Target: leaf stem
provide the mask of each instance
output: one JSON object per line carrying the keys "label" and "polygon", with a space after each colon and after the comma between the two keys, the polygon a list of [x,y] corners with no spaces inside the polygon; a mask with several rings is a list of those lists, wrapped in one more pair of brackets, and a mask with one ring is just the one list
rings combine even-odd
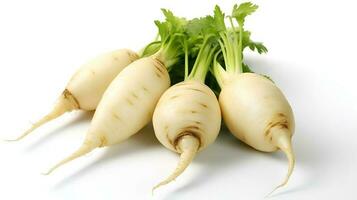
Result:
{"label": "leaf stem", "polygon": [[204,41],[197,56],[197,57],[191,72],[189,76],[185,80],[189,79],[193,79],[198,80],[202,82],[204,82],[208,71],[209,71],[210,66],[213,59],[213,56],[216,50],[216,47],[212,47],[214,46],[209,42],[209,40],[211,36],[207,36]]}

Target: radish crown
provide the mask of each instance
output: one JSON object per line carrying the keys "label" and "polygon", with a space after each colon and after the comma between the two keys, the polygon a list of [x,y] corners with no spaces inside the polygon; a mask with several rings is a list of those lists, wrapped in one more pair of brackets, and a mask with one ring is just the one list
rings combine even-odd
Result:
{"label": "radish crown", "polygon": [[[215,52],[217,52],[219,44],[218,43],[218,32],[215,26],[213,17],[209,16],[188,20],[176,16],[170,11],[165,9],[161,9],[166,17],[164,22],[156,21],[155,22],[158,28],[159,35],[161,39],[161,45],[160,49],[156,54],[160,60],[169,65],[168,68],[170,70],[174,64],[182,65],[184,59],[184,75],[180,81],[184,80],[193,79],[204,82],[213,60]],[[148,45],[148,50],[155,48],[158,44],[154,42]],[[180,70],[170,74],[176,75],[182,72],[181,68]],[[194,62],[193,66],[190,66],[191,62]]]}
{"label": "radish crown", "polygon": [[154,55],[154,57],[160,60],[166,67],[170,71],[172,66],[179,61],[180,57],[184,54],[183,44],[182,46],[181,38],[184,34],[186,25],[187,25],[187,21],[185,18],[181,18],[174,16],[172,12],[163,8],[162,11],[165,17],[165,21],[163,22],[156,20],[155,23],[158,29],[158,33],[160,37],[160,49]]}
{"label": "radish crown", "polygon": [[[261,43],[252,41],[250,38],[251,33],[244,30],[244,26],[245,18],[256,10],[258,6],[248,2],[238,5],[234,5],[233,10],[231,16],[227,16],[230,26],[229,28],[226,26],[225,21],[226,16],[217,5],[215,8],[214,13],[214,19],[215,25],[219,33],[219,38],[218,40],[222,54],[225,66],[225,70],[221,65],[218,60],[218,53],[214,60],[213,69],[213,73],[217,80],[219,85],[221,86],[226,78],[228,78],[229,74],[236,74],[246,72],[251,72],[250,68],[243,61],[243,50],[248,46],[252,51],[256,51],[261,54],[267,52],[267,48]],[[238,26],[235,25],[234,20]]]}
{"label": "radish crown", "polygon": [[[186,41],[186,44],[190,44],[194,50],[195,48],[200,49],[198,53],[191,71],[188,76],[188,61],[189,60],[185,59],[185,80],[192,79],[198,80],[204,82],[213,60],[215,52],[217,51],[218,44],[217,39],[217,31],[214,26],[214,18],[210,16],[200,18],[196,18],[189,21],[187,25],[187,35],[191,43]],[[186,51],[185,54],[186,57],[190,53]],[[192,45],[193,41],[196,44]]]}

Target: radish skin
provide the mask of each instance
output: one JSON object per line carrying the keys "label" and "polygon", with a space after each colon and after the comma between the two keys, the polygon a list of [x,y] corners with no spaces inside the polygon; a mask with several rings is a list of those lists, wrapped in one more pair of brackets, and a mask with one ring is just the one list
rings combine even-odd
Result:
{"label": "radish skin", "polygon": [[[90,152],[94,149],[119,143],[125,140],[136,133],[150,122],[156,105],[160,97],[170,86],[170,79],[168,71],[172,69],[173,65],[177,63],[182,53],[182,44],[178,41],[179,37],[182,33],[182,25],[174,24],[176,21],[163,22],[154,21],[159,30],[160,40],[159,44],[160,48],[151,56],[138,59],[125,68],[110,84],[99,103],[84,141],[81,147],[71,155],[52,167],[46,174],[48,174],[64,164],[85,154]],[[172,13],[162,10],[166,14],[167,20],[172,19]],[[154,52],[150,49],[149,52]]]}
{"label": "radish skin", "polygon": [[71,78],[62,94],[58,99],[51,112],[35,123],[21,135],[17,138],[9,141],[17,141],[23,138],[42,125],[58,117],[67,112],[78,110],[90,111],[95,110],[104,92],[114,78],[128,65],[140,57],[134,52],[128,49],[122,49],[104,54],[83,65]]}
{"label": "radish skin", "polygon": [[[206,29],[205,25],[213,18],[207,17],[203,18],[196,18],[187,22],[184,26],[185,33],[180,35],[181,43],[185,52],[184,81],[174,85],[165,92],[160,99],[155,109],[153,117],[153,126],[157,139],[167,148],[180,154],[180,159],[176,168],[169,176],[157,185],[153,187],[152,192],[159,187],[168,184],[182,174],[195,157],[198,152],[202,150],[215,141],[219,133],[221,122],[221,112],[217,98],[211,89],[204,84],[207,73],[210,68],[218,45],[213,38],[212,29]],[[189,52],[192,51],[194,46],[200,49],[189,74]],[[168,18],[175,22],[183,23],[182,19],[176,17],[171,13]],[[193,45],[191,38],[200,38],[199,42]]]}
{"label": "radish skin", "polygon": [[154,56],[139,59],[128,66],[114,79],[105,92],[97,108],[92,120],[89,130],[81,147],[71,155],[60,162],[53,167],[45,174],[49,174],[60,166],[89,152],[96,148],[107,146],[119,143],[125,140],[143,128],[151,119],[156,104],[162,94],[170,85],[170,80],[168,72],[164,64]]}
{"label": "radish skin", "polygon": [[[260,42],[255,42],[250,39],[250,32],[244,30],[245,18],[255,12],[259,7],[249,2],[238,5],[234,5],[231,16],[228,16],[231,27],[227,28],[224,21],[225,15],[217,5],[215,9],[215,20],[221,25],[220,44],[222,54],[224,60],[225,68],[223,68],[216,57],[214,59],[213,72],[216,79],[221,88],[219,100],[224,122],[232,134],[245,143],[254,148],[260,151],[269,152],[273,152],[279,149],[283,151],[287,157],[289,162],[288,171],[286,177],[283,182],[274,189],[269,195],[277,189],[286,185],[292,173],[295,163],[295,157],[292,150],[291,139],[295,128],[293,112],[288,102],[283,94],[275,84],[266,77],[253,73],[246,73],[251,71],[248,65],[243,62],[243,51],[246,47],[259,53],[263,53],[267,52],[267,48]],[[238,30],[236,32],[228,31],[230,29]],[[234,24],[233,19],[237,22],[238,27]]]}
{"label": "radish skin", "polygon": [[155,131],[155,135],[162,144],[169,149],[180,154],[180,160],[174,172],[167,178],[154,187],[153,190],[172,181],[180,175],[192,161],[197,153],[215,141],[220,129],[221,121],[221,114],[217,98],[210,88],[200,81],[194,80],[187,80],[173,86],[164,93],[160,99],[158,104],[155,109],[153,117],[153,126]]}
{"label": "radish skin", "polygon": [[66,88],[69,91],[73,94],[78,102],[80,108],[87,111],[91,111],[96,109],[105,91],[116,76],[127,66],[131,63],[140,58],[136,53],[128,49],[121,49],[116,51],[115,51],[102,55],[86,64],[71,78]]}
{"label": "radish skin", "polygon": [[221,108],[224,121],[231,133],[245,143],[260,151],[269,152],[273,152],[279,149],[283,151],[287,157],[289,162],[288,172],[283,182],[275,188],[272,192],[281,187],[287,184],[289,178],[293,170],[295,162],[294,154],[292,149],[291,140],[295,128],[293,112],[288,102],[277,86],[272,82],[266,78],[260,75],[252,73],[242,73],[223,82],[222,90],[219,96],[219,101]]}

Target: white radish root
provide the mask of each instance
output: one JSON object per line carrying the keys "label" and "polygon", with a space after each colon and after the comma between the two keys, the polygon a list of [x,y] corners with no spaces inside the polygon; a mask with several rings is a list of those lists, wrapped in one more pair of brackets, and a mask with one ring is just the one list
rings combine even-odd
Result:
{"label": "white radish root", "polygon": [[292,110],[288,102],[280,90],[271,81],[264,77],[253,73],[243,73],[224,81],[222,85],[222,90],[219,99],[224,121],[231,133],[239,139],[249,145],[258,150],[266,152],[272,152],[279,149],[283,151],[287,157],[289,162],[289,166],[287,175],[283,182],[276,187],[270,194],[279,188],[286,185],[293,170],[295,162],[295,158],[293,152],[291,142],[291,137],[294,131],[294,118]]}
{"label": "white radish root", "polygon": [[87,140],[86,140],[84,144],[76,151],[71,155],[65,159],[55,165],[46,172],[42,174],[44,175],[48,175],[54,171],[54,170],[63,165],[81,156],[90,152],[101,145],[100,141],[98,141],[94,143]]}
{"label": "white radish root", "polygon": [[213,92],[205,85],[201,81],[189,80],[177,84],[168,89],[161,97],[154,112],[153,119],[153,125],[156,137],[167,148],[180,154],[180,159],[177,167],[171,175],[152,189],[154,190],[159,187],[169,183],[179,176],[187,167],[191,163],[198,151],[203,149],[215,141],[220,129],[221,119],[221,115],[217,99]]}
{"label": "white radish root", "polygon": [[283,182],[274,188],[267,196],[269,196],[273,193],[278,189],[286,185],[293,171],[295,163],[295,157],[292,149],[290,133],[287,129],[279,127],[274,127],[269,131],[271,131],[273,136],[272,138],[272,142],[282,151],[283,151],[286,156],[288,160],[288,171],[286,176]]}
{"label": "white radish root", "polygon": [[58,100],[51,112],[38,121],[34,123],[32,127],[31,127],[18,137],[9,141],[17,141],[23,138],[42,125],[58,117],[67,112],[75,110],[81,110],[90,111],[95,110],[104,92],[114,78],[128,65],[139,58],[135,52],[127,49],[122,49],[104,54],[83,65],[73,76],[68,83],[64,91]]}
{"label": "white radish root", "polygon": [[192,161],[196,155],[199,147],[200,145],[199,140],[195,137],[191,135],[183,135],[178,141],[177,147],[181,153],[179,162],[176,168],[172,174],[163,181],[153,187],[153,191],[158,188],[169,183],[177,178],[188,166]]}
{"label": "white radish root", "polygon": [[54,107],[52,111],[41,119],[33,124],[31,128],[30,128],[21,135],[15,139],[5,140],[8,141],[16,141],[20,140],[29,134],[34,130],[44,124],[58,117],[67,112],[78,109],[80,107],[79,106],[76,100],[68,90],[66,89],[59,98]]}
{"label": "white radish root", "polygon": [[102,147],[116,144],[125,140],[136,133],[150,122],[156,104],[162,94],[170,85],[170,80],[169,75],[165,67],[160,61],[153,57],[145,57],[134,62],[127,67],[114,79],[105,92],[97,108],[92,120],[90,127],[83,145],[77,151],[54,166],[45,174],[49,174],[62,165],[87,153],[98,147]]}

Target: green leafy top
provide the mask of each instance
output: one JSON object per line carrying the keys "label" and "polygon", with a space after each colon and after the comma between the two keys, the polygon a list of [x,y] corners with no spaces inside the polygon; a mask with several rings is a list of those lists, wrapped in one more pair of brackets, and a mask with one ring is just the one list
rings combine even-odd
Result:
{"label": "green leafy top", "polygon": [[218,30],[215,25],[215,19],[211,16],[206,16],[199,18],[195,18],[189,21],[187,25],[187,36],[188,40],[192,40],[190,44],[194,50],[188,53],[194,54],[193,53],[196,49],[200,50],[198,52],[191,71],[188,76],[188,65],[186,62],[185,79],[193,79],[198,80],[204,82],[207,74],[211,66],[214,55],[217,51],[218,42]]}
{"label": "green leafy top", "polygon": [[[169,69],[171,78],[175,79],[175,81],[185,79],[195,79],[204,81],[207,73],[212,62],[214,52],[217,48],[217,39],[213,38],[218,35],[215,26],[213,16],[209,16],[188,20],[175,16],[170,10],[162,9],[165,19],[164,21],[155,21],[160,38],[160,42],[153,42],[146,47],[143,52],[147,54],[156,50],[158,44],[160,44],[160,50],[153,56],[155,56],[165,63],[165,65],[170,65]],[[185,69],[180,68],[182,57],[184,57],[184,64]],[[184,74],[182,77],[181,74],[184,70]],[[190,62],[194,63],[192,66]]]}
{"label": "green leafy top", "polygon": [[[251,51],[256,51],[261,54],[267,52],[267,48],[263,44],[259,42],[255,42],[251,40],[251,32],[244,30],[245,18],[253,13],[257,10],[258,6],[248,2],[238,5],[234,5],[231,16],[227,16],[229,23],[230,27],[228,29],[225,23],[225,15],[218,6],[215,7],[214,12],[214,21],[220,36],[219,41],[221,51],[222,55],[224,61],[225,69],[221,66],[221,64],[218,60],[218,54],[214,60],[213,69],[213,73],[217,80],[220,86],[222,86],[228,74],[234,74],[246,72],[252,72],[248,65],[243,62],[243,51],[247,46]],[[238,27],[234,24],[234,19],[238,25]]]}
{"label": "green leafy top", "polygon": [[225,20],[225,15],[222,11],[218,5],[216,5],[214,9],[214,14],[213,16],[214,20],[214,24],[216,28],[217,31],[220,32],[226,31],[227,27],[226,29]]}
{"label": "green leafy top", "polygon": [[250,2],[245,2],[247,3],[243,3],[238,6],[237,4],[234,5],[232,13],[232,17],[234,17],[237,21],[240,26],[243,26],[244,24],[245,18],[249,15],[250,15],[255,12],[258,8],[258,6],[253,4]]}
{"label": "green leafy top", "polygon": [[160,40],[152,42],[144,49],[143,54],[149,55],[157,51],[153,56],[161,60],[168,68],[171,77],[178,81],[185,79],[194,79],[204,81],[209,69],[217,80],[216,82],[211,74],[207,76],[208,83],[211,88],[219,88],[217,82],[221,86],[227,74],[232,74],[248,72],[252,72],[248,65],[243,62],[243,50],[246,48],[259,53],[266,53],[267,49],[262,43],[251,40],[251,33],[244,29],[245,18],[257,10],[258,6],[249,2],[238,5],[234,5],[231,15],[227,16],[222,11],[219,6],[215,6],[213,14],[204,17],[188,20],[174,15],[171,11],[164,9],[162,11],[165,17],[165,21],[154,21],[157,27]]}
{"label": "green leafy top", "polygon": [[165,21],[163,22],[161,22],[157,20],[155,22],[156,26],[158,27],[159,35],[163,43],[168,42],[169,39],[170,41],[170,38],[183,33],[187,24],[187,20],[185,18],[181,18],[176,16],[169,10],[165,9],[161,9],[165,17]]}
{"label": "green leafy top", "polygon": [[158,33],[160,37],[160,45],[161,43],[160,49],[154,56],[164,63],[166,67],[170,70],[171,68],[179,59],[184,53],[182,42],[182,37],[186,30],[187,21],[185,18],[181,18],[174,15],[171,11],[166,9],[161,9],[165,17],[165,21],[156,20],[155,23],[158,29]]}

